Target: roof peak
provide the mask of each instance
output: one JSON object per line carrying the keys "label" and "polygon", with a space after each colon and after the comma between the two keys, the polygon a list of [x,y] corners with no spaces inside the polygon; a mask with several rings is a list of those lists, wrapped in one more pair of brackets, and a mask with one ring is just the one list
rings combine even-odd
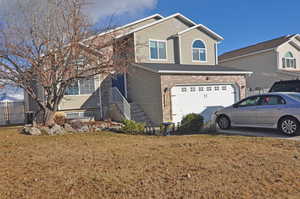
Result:
{"label": "roof peak", "polygon": [[226,52],[219,56],[220,60],[232,59],[233,58],[250,54],[260,51],[265,50],[269,50],[277,47],[288,41],[288,40],[297,35],[298,34],[287,34],[289,35],[285,35],[268,40],[260,42],[244,47],[240,48],[230,51]]}

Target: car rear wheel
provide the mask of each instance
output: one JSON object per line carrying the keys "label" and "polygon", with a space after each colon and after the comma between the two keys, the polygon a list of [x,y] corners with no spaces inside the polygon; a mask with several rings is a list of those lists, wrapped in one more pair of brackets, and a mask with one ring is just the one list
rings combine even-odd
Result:
{"label": "car rear wheel", "polygon": [[292,117],[284,117],[286,118],[281,119],[279,123],[279,126],[278,127],[281,132],[287,135],[291,136],[296,135],[299,130],[299,124],[298,120]]}
{"label": "car rear wheel", "polygon": [[223,116],[219,116],[217,119],[217,123],[220,129],[224,129],[222,130],[229,129],[231,127],[231,123],[229,118],[227,116],[221,115]]}

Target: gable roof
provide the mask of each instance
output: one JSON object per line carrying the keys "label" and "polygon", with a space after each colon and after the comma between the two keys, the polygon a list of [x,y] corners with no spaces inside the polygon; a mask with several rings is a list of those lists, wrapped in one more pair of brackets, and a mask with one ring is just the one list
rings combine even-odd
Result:
{"label": "gable roof", "polygon": [[181,35],[186,33],[190,31],[195,29],[199,29],[205,32],[210,35],[214,38],[219,41],[224,40],[225,39],[207,27],[201,24],[199,24],[197,25],[182,31],[178,33],[177,34],[177,35]]}
{"label": "gable roof", "polygon": [[101,36],[106,34],[111,33],[115,31],[120,30],[124,28],[131,27],[129,26],[135,25],[144,21],[154,18],[158,18],[162,19],[165,18],[161,15],[157,13],[157,14],[152,15],[138,20],[132,22],[116,28],[108,30],[92,36],[82,41],[83,42],[87,41],[88,40],[94,39],[96,37]]}
{"label": "gable roof", "polygon": [[297,35],[295,34],[291,35],[288,35],[277,38],[259,43],[246,47],[228,52],[225,53],[219,56],[219,58],[220,62],[221,62],[228,59],[232,59],[237,57],[244,56],[249,54],[256,53],[260,51],[264,51],[271,50],[279,46],[288,41],[295,36]]}
{"label": "gable roof", "polygon": [[122,34],[116,37],[116,38],[120,38],[131,34],[138,31],[142,30],[149,27],[163,22],[172,18],[173,18],[177,17],[186,22],[190,24],[192,25],[190,26],[196,26],[197,24],[193,21],[190,19],[179,13],[177,13],[172,15],[171,15],[167,17],[161,19],[157,21],[153,22],[141,27],[139,27],[128,32],[124,34]]}
{"label": "gable roof", "polygon": [[172,74],[242,74],[246,75],[248,74],[252,74],[252,72],[239,69],[235,68],[226,67],[218,65],[192,65],[172,64],[152,63],[136,63],[132,65],[151,72],[163,74],[163,73]]}

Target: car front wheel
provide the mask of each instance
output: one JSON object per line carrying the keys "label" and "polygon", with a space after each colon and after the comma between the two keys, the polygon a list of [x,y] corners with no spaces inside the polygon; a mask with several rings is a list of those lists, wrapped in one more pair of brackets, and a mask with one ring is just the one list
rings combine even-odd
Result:
{"label": "car front wheel", "polygon": [[291,136],[296,135],[299,129],[299,122],[294,118],[290,117],[286,117],[280,120],[279,125],[278,127],[281,132],[287,135]]}
{"label": "car front wheel", "polygon": [[223,115],[221,117],[220,115],[217,119],[217,123],[220,129],[224,129],[222,130],[229,129],[231,126],[230,121],[228,117]]}

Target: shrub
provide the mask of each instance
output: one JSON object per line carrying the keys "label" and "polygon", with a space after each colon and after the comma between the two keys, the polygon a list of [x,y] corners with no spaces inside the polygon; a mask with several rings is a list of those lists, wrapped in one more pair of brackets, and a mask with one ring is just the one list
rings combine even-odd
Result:
{"label": "shrub", "polygon": [[202,129],[204,122],[204,117],[199,114],[192,113],[187,115],[182,119],[181,124],[181,126],[179,128],[180,131],[191,132],[200,131]]}
{"label": "shrub", "polygon": [[143,134],[145,129],[145,124],[141,123],[138,123],[134,121],[130,120],[124,120],[123,123],[124,125],[121,130],[125,132],[125,133],[136,134]]}
{"label": "shrub", "polygon": [[57,112],[54,117],[54,121],[56,124],[61,126],[65,124],[66,122],[66,118],[65,114],[61,112]]}

